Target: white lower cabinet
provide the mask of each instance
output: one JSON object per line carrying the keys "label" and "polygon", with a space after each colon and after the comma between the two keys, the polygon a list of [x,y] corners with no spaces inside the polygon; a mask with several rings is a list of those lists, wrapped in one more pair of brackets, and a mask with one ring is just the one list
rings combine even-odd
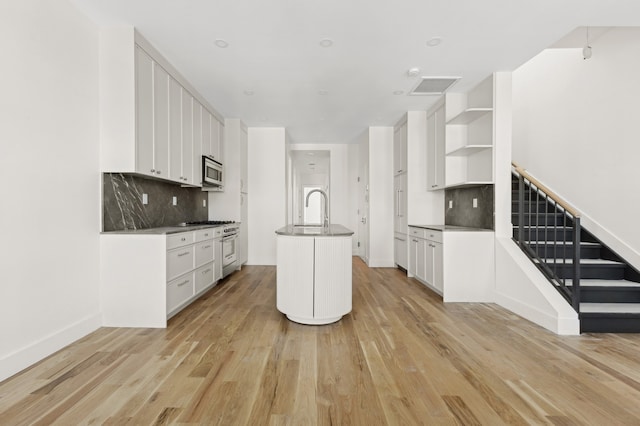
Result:
{"label": "white lower cabinet", "polygon": [[217,282],[216,266],[220,261],[216,259],[216,237],[220,236],[221,228],[208,228],[167,235],[162,234],[108,233],[100,236],[101,254],[100,280],[103,320],[104,326],[125,327],[166,327],[167,320],[196,299],[201,294]]}
{"label": "white lower cabinet", "polygon": [[336,322],[352,310],[352,236],[338,236],[322,237],[277,235],[277,268],[276,301],[277,309],[293,321],[304,324],[318,325]]}
{"label": "white lower cabinet", "polygon": [[408,276],[413,277],[443,296],[443,302],[489,302],[493,300],[492,294],[495,280],[494,263],[494,231],[441,231],[433,229],[409,226],[409,261]]}
{"label": "white lower cabinet", "polygon": [[403,233],[395,233],[394,238],[394,255],[395,263],[403,269],[408,270],[408,252],[407,235]]}
{"label": "white lower cabinet", "polygon": [[194,295],[194,285],[193,272],[189,272],[168,283],[167,284],[167,299],[166,303],[167,307],[167,312],[170,313],[176,310]]}

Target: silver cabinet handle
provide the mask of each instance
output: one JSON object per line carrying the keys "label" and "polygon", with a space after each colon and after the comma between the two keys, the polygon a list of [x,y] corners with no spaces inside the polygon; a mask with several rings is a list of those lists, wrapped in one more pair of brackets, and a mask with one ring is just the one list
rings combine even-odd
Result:
{"label": "silver cabinet handle", "polygon": [[157,171],[155,169],[151,169],[150,171],[151,173],[155,173]]}
{"label": "silver cabinet handle", "polygon": [[181,241],[184,241],[182,242],[186,241],[186,237],[181,237]]}
{"label": "silver cabinet handle", "polygon": [[211,269],[206,269],[208,270],[202,271],[202,273],[203,275],[209,273],[207,272],[211,272]]}
{"label": "silver cabinet handle", "polygon": [[176,256],[181,257],[189,254],[191,252],[183,252],[185,253],[181,253]]}
{"label": "silver cabinet handle", "polygon": [[158,173],[158,175],[162,173],[161,170],[157,170],[156,173],[157,175]]}
{"label": "silver cabinet handle", "polygon": [[204,246],[202,247],[203,251],[205,249],[211,248],[211,245],[206,245],[208,246]]}
{"label": "silver cabinet handle", "polygon": [[177,285],[179,287],[183,286],[189,283],[189,280],[185,280],[185,281]]}

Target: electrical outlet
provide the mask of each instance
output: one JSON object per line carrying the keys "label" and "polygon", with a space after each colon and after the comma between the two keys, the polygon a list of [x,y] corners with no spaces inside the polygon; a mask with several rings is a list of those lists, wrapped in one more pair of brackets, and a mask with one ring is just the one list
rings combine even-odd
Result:
{"label": "electrical outlet", "polygon": [[453,200],[449,200],[448,207],[449,209],[453,208]]}
{"label": "electrical outlet", "polygon": [[206,207],[207,200],[205,199],[203,199],[202,202],[202,206],[205,207]]}
{"label": "electrical outlet", "polygon": [[147,205],[148,203],[148,194],[144,193],[142,195],[142,203],[143,205]]}
{"label": "electrical outlet", "polygon": [[177,198],[178,197],[174,196],[172,198],[172,203],[175,207],[177,204]]}
{"label": "electrical outlet", "polygon": [[478,206],[478,202],[477,198],[473,198],[472,202],[473,206],[473,208],[477,208]]}

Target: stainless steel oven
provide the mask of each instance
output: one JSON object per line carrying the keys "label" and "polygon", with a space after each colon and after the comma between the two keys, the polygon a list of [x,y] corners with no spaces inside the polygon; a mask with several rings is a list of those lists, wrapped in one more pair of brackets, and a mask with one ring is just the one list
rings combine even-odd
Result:
{"label": "stainless steel oven", "polygon": [[222,276],[225,277],[237,269],[238,262],[237,258],[238,242],[238,236],[239,226],[236,224],[231,224],[224,227],[222,233],[223,234],[222,241]]}

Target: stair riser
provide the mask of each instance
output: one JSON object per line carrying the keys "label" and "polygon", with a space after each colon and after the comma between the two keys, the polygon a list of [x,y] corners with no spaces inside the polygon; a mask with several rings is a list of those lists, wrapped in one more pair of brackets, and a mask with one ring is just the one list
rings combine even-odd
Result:
{"label": "stair riser", "polygon": [[[557,228],[533,228],[535,229],[524,228],[524,239],[527,241],[562,241],[571,242],[573,238],[573,229]],[[516,226],[513,231],[513,235],[516,240],[518,239],[518,234],[519,230]]]}
{"label": "stair riser", "polygon": [[[532,212],[554,212],[554,207],[548,204],[544,201],[535,202],[531,202],[525,201],[524,204],[524,211],[527,212],[531,211]],[[512,213],[516,213],[519,212],[519,203],[517,199],[512,201]]]}
{"label": "stair riser", "polygon": [[[563,215],[559,214],[554,214],[530,215],[525,213],[524,218],[524,226],[532,224],[540,226],[551,225],[561,225],[559,226],[565,225],[564,219]],[[518,214],[512,214],[512,224],[517,226],[520,223]],[[571,223],[567,221],[566,225],[571,225]]]}
{"label": "stair riser", "polygon": [[640,316],[636,315],[630,315],[624,316],[612,314],[611,315],[601,314],[581,314],[580,323],[580,329],[581,333],[587,332],[602,333],[640,333]]}
{"label": "stair riser", "polygon": [[[580,268],[580,279],[595,279],[616,280],[620,280],[624,279],[624,265],[595,265],[589,264],[585,265],[583,264]],[[566,265],[556,265],[555,268],[550,266],[549,267],[555,274],[557,276],[562,279],[573,279],[573,264],[568,264]]]}
{"label": "stair riser", "polygon": [[[556,248],[552,245],[536,244],[532,244],[530,247],[537,253],[540,258],[573,259],[573,246],[571,243],[564,246],[560,244]],[[600,258],[600,246],[586,245],[580,247],[580,259],[596,259]]]}
{"label": "stair riser", "polygon": [[581,302],[588,303],[640,303],[640,288],[619,288],[587,287],[581,286],[580,292]]}

